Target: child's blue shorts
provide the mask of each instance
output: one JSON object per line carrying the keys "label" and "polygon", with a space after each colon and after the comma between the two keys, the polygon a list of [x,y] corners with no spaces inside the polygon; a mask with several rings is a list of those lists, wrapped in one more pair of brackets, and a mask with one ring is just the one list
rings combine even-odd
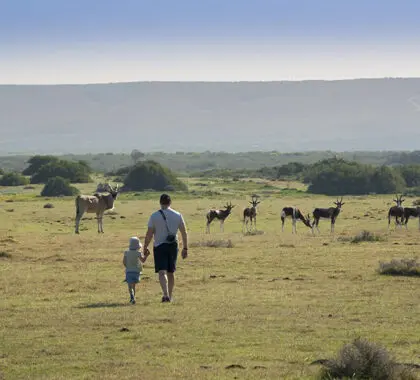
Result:
{"label": "child's blue shorts", "polygon": [[126,282],[129,283],[139,283],[140,279],[140,273],[138,272],[126,272]]}

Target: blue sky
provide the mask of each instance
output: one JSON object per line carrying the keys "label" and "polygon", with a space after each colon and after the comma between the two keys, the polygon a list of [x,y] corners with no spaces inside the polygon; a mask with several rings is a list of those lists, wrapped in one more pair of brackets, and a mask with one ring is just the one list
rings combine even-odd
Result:
{"label": "blue sky", "polygon": [[0,83],[81,83],[141,80],[247,80],[328,79],[357,77],[420,76],[420,24],[418,20],[420,13],[420,1],[410,0],[276,0],[119,0],[0,0]]}

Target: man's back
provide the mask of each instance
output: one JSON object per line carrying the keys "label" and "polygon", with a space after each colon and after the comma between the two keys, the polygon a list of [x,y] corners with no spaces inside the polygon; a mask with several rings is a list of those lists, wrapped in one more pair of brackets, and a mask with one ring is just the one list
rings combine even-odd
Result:
{"label": "man's back", "polygon": [[181,224],[185,223],[184,222],[182,215],[178,212],[169,207],[161,210],[164,214],[166,218],[166,223],[160,211],[154,212],[151,216],[148,223],[148,227],[154,229],[154,247],[158,246],[165,242],[169,232],[170,233],[176,235]]}

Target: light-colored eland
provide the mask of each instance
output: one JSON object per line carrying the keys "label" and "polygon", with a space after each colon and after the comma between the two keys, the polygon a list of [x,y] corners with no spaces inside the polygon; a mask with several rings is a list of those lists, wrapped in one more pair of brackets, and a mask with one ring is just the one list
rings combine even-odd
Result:
{"label": "light-colored eland", "polygon": [[103,233],[103,215],[106,210],[112,210],[114,207],[114,201],[116,200],[118,193],[118,185],[113,189],[108,183],[106,186],[109,193],[107,194],[102,194],[97,192],[93,195],[78,195],[75,200],[76,209],[75,228],[75,233],[79,235],[79,227],[80,221],[84,213],[96,213],[98,226],[98,233]]}

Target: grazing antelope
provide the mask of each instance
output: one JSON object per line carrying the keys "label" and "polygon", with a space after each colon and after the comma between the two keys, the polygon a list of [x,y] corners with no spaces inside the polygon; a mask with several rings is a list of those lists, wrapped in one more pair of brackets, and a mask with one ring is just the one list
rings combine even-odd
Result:
{"label": "grazing antelope", "polygon": [[252,230],[253,221],[254,223],[254,228],[256,231],[256,227],[257,205],[261,202],[257,200],[259,196],[252,195],[252,200],[248,203],[252,204],[252,207],[245,208],[243,212],[243,225],[242,230],[244,230],[245,225],[248,232],[249,231],[251,230],[248,228],[248,222],[250,222],[251,228]]}
{"label": "grazing antelope", "polygon": [[216,219],[220,221],[220,231],[223,232],[224,230],[224,222],[226,218],[230,215],[231,211],[235,206],[231,204],[231,202],[230,202],[228,203],[227,203],[224,210],[217,210],[213,209],[209,210],[206,216],[207,221],[206,228],[206,232],[210,234],[210,225],[214,219]]}
{"label": "grazing antelope", "polygon": [[419,219],[419,230],[420,228],[420,207],[418,206],[416,207],[404,207],[404,215],[402,220],[402,224],[408,229],[407,224],[410,217],[418,217]]}
{"label": "grazing antelope", "polygon": [[341,200],[336,199],[338,200],[336,202],[332,202],[336,205],[336,207],[324,208],[315,208],[313,212],[313,216],[314,220],[312,224],[312,231],[314,235],[314,228],[315,226],[319,233],[320,233],[318,226],[320,218],[329,219],[331,220],[331,233],[333,233],[336,219],[341,211],[341,207],[345,204],[342,200],[343,199],[341,196]]}
{"label": "grazing antelope", "polygon": [[[391,221],[391,217],[395,217],[395,222],[396,226],[400,226],[401,228],[404,218],[404,208],[402,205],[405,199],[402,199],[402,194],[399,198],[397,194],[395,199],[392,200],[396,203],[396,206],[393,206],[389,209],[388,214],[388,229],[389,229]],[[401,220],[398,219],[401,218]]]}
{"label": "grazing antelope", "polygon": [[284,230],[284,226],[285,220],[288,216],[292,218],[292,233],[297,233],[296,226],[296,222],[300,220],[304,223],[307,227],[312,228],[312,226],[310,222],[310,215],[308,214],[306,218],[304,216],[300,210],[298,208],[294,207],[284,207],[281,212],[282,229],[282,233]]}
{"label": "grazing antelope", "polygon": [[106,210],[112,210],[114,207],[114,201],[116,200],[118,193],[118,185],[114,188],[107,184],[106,186],[109,194],[101,194],[96,192],[94,195],[78,195],[75,200],[76,209],[75,232],[77,234],[79,234],[79,227],[80,221],[84,213],[96,213],[98,226],[98,233],[103,233],[103,225],[102,221],[103,215]]}

